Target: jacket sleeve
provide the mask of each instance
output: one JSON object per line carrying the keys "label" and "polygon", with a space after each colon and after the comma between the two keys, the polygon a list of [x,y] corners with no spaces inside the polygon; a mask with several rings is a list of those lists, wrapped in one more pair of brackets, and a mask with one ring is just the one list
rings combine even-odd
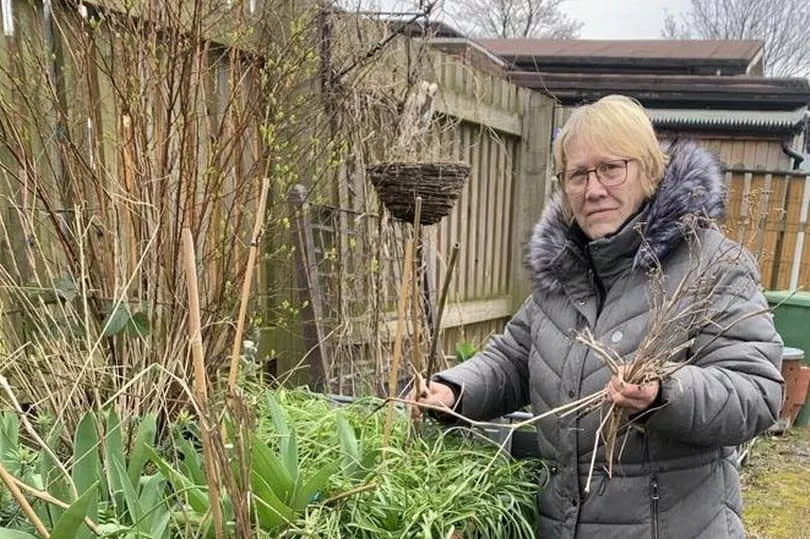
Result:
{"label": "jacket sleeve", "polygon": [[533,298],[529,297],[506,326],[503,333],[492,338],[484,349],[474,357],[456,366],[436,374],[433,380],[455,385],[460,391],[460,401],[459,413],[470,419],[477,420],[491,419],[516,410],[529,403],[528,365],[528,357],[531,344],[531,320],[534,302]]}
{"label": "jacket sleeve", "polygon": [[[697,334],[692,350],[701,354],[661,384],[662,406],[648,417],[646,428],[688,443],[707,446],[729,446],[738,445],[750,439],[776,422],[783,400],[783,380],[781,375],[782,341],[775,329],[770,312],[764,311],[768,304],[759,289],[759,282],[753,260],[746,257],[746,262],[726,268],[723,288],[716,304],[718,315]],[[727,332],[721,330],[729,325],[733,325]]]}

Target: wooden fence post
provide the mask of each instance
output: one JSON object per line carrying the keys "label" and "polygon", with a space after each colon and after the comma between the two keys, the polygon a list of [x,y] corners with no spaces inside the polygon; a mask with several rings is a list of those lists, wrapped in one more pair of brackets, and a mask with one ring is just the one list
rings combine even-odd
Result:
{"label": "wooden fence post", "polygon": [[531,284],[524,268],[525,248],[534,226],[541,214],[546,202],[546,186],[549,168],[551,161],[549,152],[553,122],[553,101],[539,93],[528,90],[521,90],[519,94],[523,103],[522,132],[518,158],[519,166],[513,190],[513,215],[511,263],[511,281],[510,294],[512,298],[512,311],[516,310],[531,292]]}
{"label": "wooden fence post", "polygon": [[323,307],[318,280],[314,241],[312,233],[311,223],[308,214],[307,191],[303,185],[298,184],[292,188],[288,196],[288,201],[291,212],[295,217],[296,272],[300,298],[304,306],[302,310],[302,327],[308,355],[310,387],[318,391],[328,389],[328,368],[323,348],[324,337],[321,325],[323,318]]}

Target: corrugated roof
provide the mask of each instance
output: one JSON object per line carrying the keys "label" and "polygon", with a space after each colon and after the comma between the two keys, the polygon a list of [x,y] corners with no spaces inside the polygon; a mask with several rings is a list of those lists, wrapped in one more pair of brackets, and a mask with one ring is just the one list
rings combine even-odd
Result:
{"label": "corrugated roof", "polygon": [[746,76],[686,76],[674,75],[666,76],[625,74],[621,75],[524,72],[512,71],[509,79],[516,84],[549,94],[565,104],[576,104],[595,100],[612,93],[622,93],[639,99],[645,106],[663,108],[693,108],[700,107],[731,110],[736,108],[750,110],[793,110],[810,104],[810,83],[805,78],[769,78]]}
{"label": "corrugated roof", "polygon": [[579,57],[668,59],[723,60],[736,60],[751,61],[763,47],[763,42],[758,40],[577,40],[508,38],[510,39],[483,39],[477,40],[484,46],[499,56],[514,57],[552,57],[556,58]]}
{"label": "corrugated roof", "polygon": [[801,130],[805,121],[806,108],[801,108],[791,111],[749,111],[727,110],[683,109],[649,109],[645,110],[655,126],[659,128],[679,129],[736,130],[741,129],[774,132],[795,132]]}

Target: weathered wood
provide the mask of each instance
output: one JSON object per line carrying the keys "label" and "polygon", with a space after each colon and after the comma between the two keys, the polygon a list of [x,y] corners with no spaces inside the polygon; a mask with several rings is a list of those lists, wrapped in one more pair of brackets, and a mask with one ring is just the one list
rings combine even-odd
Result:
{"label": "weathered wood", "polygon": [[[461,302],[449,302],[443,314],[440,330],[446,330],[463,326],[468,328],[475,327],[479,324],[493,320],[499,320],[509,317],[514,313],[511,296],[501,296],[496,298]],[[350,341],[356,343],[370,342],[375,336],[371,334],[369,328],[364,319],[359,319],[351,325]],[[389,311],[382,315],[382,323],[383,329],[380,333],[389,338],[396,333],[396,313]]]}
{"label": "weathered wood", "polygon": [[798,226],[799,230],[794,255],[793,266],[791,270],[790,289],[795,289],[801,286],[806,287],[810,287],[810,240],[807,239],[810,234],[810,174],[805,178],[801,200],[801,205]]}
{"label": "weathered wood", "polygon": [[459,249],[459,244],[454,244],[452,248],[451,254],[438,302],[437,313],[432,327],[430,352],[428,356],[428,363],[426,375],[426,380],[430,381],[431,378],[439,361],[437,354],[441,347],[440,343],[442,322],[446,303],[454,270],[458,259]]}
{"label": "weathered wood", "polygon": [[773,228],[775,237],[774,244],[774,260],[771,278],[766,284],[771,289],[777,289],[780,277],[786,270],[788,266],[787,262],[784,258],[783,253],[787,233],[785,225],[787,214],[787,198],[789,191],[790,184],[788,176],[780,176],[777,180],[778,191],[775,199],[777,202],[773,217]]}
{"label": "weathered wood", "polygon": [[520,115],[497,106],[488,104],[474,97],[451,91],[444,91],[440,89],[436,99],[436,111],[473,124],[482,125],[509,135],[521,136],[521,119]]}
{"label": "weathered wood", "polygon": [[488,228],[489,232],[492,237],[492,247],[491,251],[492,267],[489,281],[490,281],[489,295],[492,296],[503,292],[500,286],[502,268],[505,261],[505,247],[502,236],[502,215],[505,209],[503,188],[505,176],[505,165],[507,149],[506,141],[502,140],[496,147],[490,168],[492,188],[491,193],[491,216]]}
{"label": "weathered wood", "polygon": [[551,164],[549,146],[551,140],[553,103],[538,94],[529,94],[524,102],[523,131],[520,147],[519,169],[514,181],[512,200],[512,210],[513,220],[511,241],[512,245],[511,264],[511,293],[513,310],[516,310],[529,294],[531,289],[530,281],[523,269],[522,259],[525,245],[528,240],[534,225],[539,218],[544,205],[548,173]]}
{"label": "weathered wood", "polygon": [[290,191],[288,198],[291,212],[296,216],[295,236],[296,246],[296,272],[301,301],[304,306],[301,311],[304,338],[308,346],[308,358],[310,383],[314,389],[326,389],[329,371],[323,347],[324,335],[321,324],[323,320],[323,304],[317,276],[317,266],[314,253],[314,242],[308,214],[307,192],[305,187],[299,184]]}

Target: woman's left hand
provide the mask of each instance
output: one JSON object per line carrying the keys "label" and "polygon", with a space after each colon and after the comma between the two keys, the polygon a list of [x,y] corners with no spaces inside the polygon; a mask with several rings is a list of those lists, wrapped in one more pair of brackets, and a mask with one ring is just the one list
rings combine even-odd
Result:
{"label": "woman's left hand", "polygon": [[[625,381],[620,381],[619,376],[613,375],[607,386],[608,395],[607,396],[608,400],[618,406],[625,408],[632,413],[636,413],[644,411],[648,409],[656,399],[660,390],[660,384],[658,380],[640,385],[636,384],[631,384]],[[620,366],[619,369],[622,373],[625,366]]]}

